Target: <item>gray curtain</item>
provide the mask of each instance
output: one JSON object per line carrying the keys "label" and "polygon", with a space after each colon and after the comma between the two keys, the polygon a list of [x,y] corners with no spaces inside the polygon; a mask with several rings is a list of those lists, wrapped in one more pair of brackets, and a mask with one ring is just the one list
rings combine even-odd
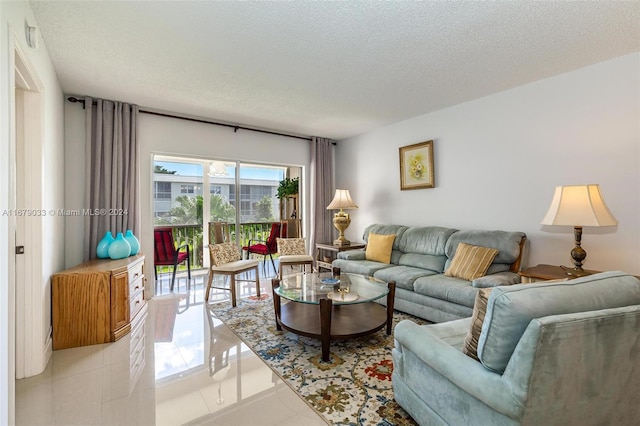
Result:
{"label": "gray curtain", "polygon": [[311,143],[310,180],[311,195],[310,204],[311,211],[310,232],[310,250],[315,256],[315,243],[324,243],[333,241],[334,229],[332,220],[333,218],[333,212],[326,209],[333,198],[334,192],[333,151],[333,145],[334,141],[326,138],[312,137]]}
{"label": "gray curtain", "polygon": [[85,157],[85,175],[86,179],[85,204],[92,213],[84,216],[84,261],[96,258],[96,247],[107,231],[111,231],[114,237],[119,232],[125,233],[129,229],[138,237],[140,226],[139,181],[139,151],[137,137],[138,106],[124,103],[85,97],[85,130],[86,134]]}

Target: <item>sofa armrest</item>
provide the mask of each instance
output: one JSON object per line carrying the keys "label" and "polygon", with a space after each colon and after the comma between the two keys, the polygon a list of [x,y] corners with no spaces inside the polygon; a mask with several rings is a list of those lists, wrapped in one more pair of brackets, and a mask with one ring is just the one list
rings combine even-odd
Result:
{"label": "sofa armrest", "polygon": [[521,282],[521,277],[517,273],[506,271],[501,272],[480,277],[472,281],[472,286],[478,288],[484,288],[518,284]]}
{"label": "sofa armrest", "polygon": [[360,249],[355,249],[357,250],[351,250],[339,252],[337,257],[338,259],[349,260],[366,260],[366,253],[364,250]]}
{"label": "sofa armrest", "polygon": [[523,408],[523,403],[517,400],[506,384],[501,375],[488,370],[481,364],[447,343],[429,330],[429,326],[420,326],[409,320],[404,320],[397,324],[394,333],[398,352],[410,351],[423,362],[459,388],[471,396],[483,402],[497,411],[511,418],[517,418],[521,415]]}

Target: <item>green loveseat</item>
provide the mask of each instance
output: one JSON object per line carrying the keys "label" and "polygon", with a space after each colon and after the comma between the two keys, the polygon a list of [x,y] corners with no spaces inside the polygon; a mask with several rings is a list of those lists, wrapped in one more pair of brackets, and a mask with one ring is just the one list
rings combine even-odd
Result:
{"label": "green loveseat", "polygon": [[400,322],[395,329],[394,368],[392,378],[395,399],[421,425],[638,425],[640,420],[640,281],[633,276],[620,272],[605,272],[564,282],[523,284],[493,288],[489,297],[477,349],[479,361],[460,351],[471,323],[471,318],[423,326],[407,320]]}

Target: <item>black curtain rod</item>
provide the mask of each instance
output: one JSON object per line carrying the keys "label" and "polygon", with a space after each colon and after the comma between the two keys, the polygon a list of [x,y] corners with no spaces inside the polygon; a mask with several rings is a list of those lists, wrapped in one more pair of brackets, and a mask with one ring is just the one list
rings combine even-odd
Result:
{"label": "black curtain rod", "polygon": [[[288,134],[253,128],[237,125],[212,121],[208,120],[185,117],[175,115],[166,113],[161,113],[142,109],[138,109],[142,113],[171,118],[181,119],[196,122],[226,127],[233,128],[235,133],[239,130],[245,130],[293,138],[311,141],[311,137],[306,137]],[[68,97],[67,100],[73,103],[81,103],[84,109],[85,100],[74,97]],[[92,105],[96,105],[95,100]]]}

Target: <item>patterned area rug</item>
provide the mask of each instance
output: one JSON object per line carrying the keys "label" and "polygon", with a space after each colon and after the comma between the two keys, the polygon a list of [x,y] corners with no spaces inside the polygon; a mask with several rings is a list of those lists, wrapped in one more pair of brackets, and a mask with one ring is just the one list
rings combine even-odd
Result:
{"label": "patterned area rug", "polygon": [[[331,342],[331,358],[329,362],[321,361],[321,347],[319,339],[306,338],[286,331],[276,331],[273,303],[271,296],[259,298],[239,299],[237,308],[232,308],[229,302],[212,305],[211,310],[228,326],[320,414],[329,422],[336,425],[412,425],[416,424],[394,400],[391,379],[393,368],[391,351],[393,347],[393,335],[387,336],[384,329],[363,338]],[[409,319],[424,325],[423,320],[395,311],[394,316],[394,327],[400,320]]]}

